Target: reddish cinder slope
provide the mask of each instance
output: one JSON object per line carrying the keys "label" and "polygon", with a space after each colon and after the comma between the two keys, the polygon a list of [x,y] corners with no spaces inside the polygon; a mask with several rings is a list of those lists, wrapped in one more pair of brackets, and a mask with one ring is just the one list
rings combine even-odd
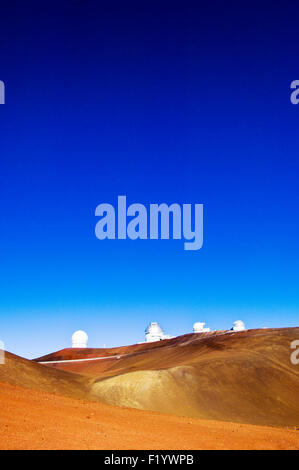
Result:
{"label": "reddish cinder slope", "polygon": [[5,449],[103,449],[107,450],[120,449],[177,449],[181,450],[192,449],[299,449],[298,431],[231,423],[199,420],[145,411],[114,407],[108,405],[70,398],[36,390],[0,383],[0,448]]}
{"label": "reddish cinder slope", "polygon": [[[34,359],[34,361],[39,362],[53,361],[82,359],[114,356],[149,351],[163,348],[166,346],[174,346],[183,342],[185,338],[193,337],[199,340],[199,335],[191,334],[185,335],[162,341],[150,343],[143,343],[126,346],[123,346],[111,348],[66,348],[56,352]],[[220,331],[215,332],[203,333],[200,336],[201,339],[223,333],[225,333]]]}
{"label": "reddish cinder slope", "polygon": [[[286,426],[299,424],[299,367],[290,363],[290,342],[299,338],[299,328],[285,328],[283,329],[270,329],[252,330],[236,333],[192,334],[152,344],[135,345],[131,347],[106,350],[106,355],[124,354],[119,359],[115,358],[86,362],[58,364],[54,366],[95,378],[92,390],[99,398],[107,403],[184,415],[194,417],[258,424]],[[82,356],[82,351],[77,351],[77,358]],[[83,355],[89,354],[87,349]]]}

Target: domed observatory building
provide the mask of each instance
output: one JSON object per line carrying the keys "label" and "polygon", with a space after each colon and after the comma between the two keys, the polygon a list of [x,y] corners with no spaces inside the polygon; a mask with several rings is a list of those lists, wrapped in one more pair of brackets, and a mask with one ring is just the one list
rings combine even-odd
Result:
{"label": "domed observatory building", "polygon": [[244,322],[240,320],[236,320],[238,321],[235,321],[231,330],[238,332],[238,331],[242,331],[246,330]]}
{"label": "domed observatory building", "polygon": [[204,328],[205,323],[201,322],[195,322],[193,326],[193,333],[199,333],[210,332],[210,328]]}
{"label": "domed observatory building", "polygon": [[86,332],[82,330],[77,330],[72,336],[72,348],[87,348],[88,336]]}
{"label": "domed observatory building", "polygon": [[163,339],[163,331],[159,324],[156,322],[151,322],[150,324],[145,331],[145,336],[146,342],[152,342],[159,341]]}
{"label": "domed observatory building", "polygon": [[160,341],[166,339],[170,339],[174,337],[170,335],[165,335],[161,327],[160,326],[157,322],[151,322],[145,331],[145,338],[146,342],[151,342]]}

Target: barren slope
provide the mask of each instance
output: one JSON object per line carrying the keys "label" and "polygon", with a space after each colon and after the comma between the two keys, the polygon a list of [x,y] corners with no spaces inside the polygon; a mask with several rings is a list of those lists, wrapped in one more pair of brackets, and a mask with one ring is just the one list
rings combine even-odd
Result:
{"label": "barren slope", "polygon": [[298,435],[299,431],[211,421],[206,421],[131,409],[113,407],[108,405],[70,398],[2,383],[0,387],[0,449],[156,449],[298,449]]}
{"label": "barren slope", "polygon": [[[285,426],[299,424],[299,366],[292,365],[290,361],[290,342],[299,338],[299,328],[253,330],[237,333],[194,335],[188,335],[156,343],[116,349],[118,354],[126,354],[119,359],[115,358],[96,361],[61,364],[55,366],[94,377],[93,391],[105,402],[112,404],[159,411],[195,417],[240,422]],[[107,355],[114,355],[116,350],[106,350]],[[80,357],[80,349],[75,356]],[[83,354],[88,355],[88,349]],[[98,357],[96,352],[93,357]]]}
{"label": "barren slope", "polygon": [[90,381],[85,377],[67,372],[49,368],[7,352],[5,354],[5,364],[0,364],[0,388],[3,388],[3,383],[7,383],[33,389],[56,393],[78,398],[91,398],[90,385]]}

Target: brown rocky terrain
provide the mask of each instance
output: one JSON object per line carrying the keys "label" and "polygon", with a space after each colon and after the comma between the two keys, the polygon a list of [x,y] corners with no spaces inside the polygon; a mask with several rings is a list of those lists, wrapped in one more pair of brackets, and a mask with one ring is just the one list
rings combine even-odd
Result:
{"label": "brown rocky terrain", "polygon": [[[218,332],[186,335],[162,342],[107,349],[65,349],[31,362],[6,352],[4,364],[0,366],[0,448],[5,449],[244,449],[299,449],[299,367],[290,363],[290,342],[299,338],[299,328],[274,329],[252,330],[237,333],[231,332]],[[37,362],[79,360],[79,362],[66,362],[43,364]]]}
{"label": "brown rocky terrain", "polygon": [[299,367],[290,363],[290,342],[299,337],[299,328],[251,330],[242,332],[222,332],[187,335],[155,343],[103,350],[66,350],[47,357],[47,361],[56,358],[71,358],[114,356],[103,360],[51,364],[48,366],[82,374],[93,379],[92,390],[102,401],[112,404],[176,414],[206,419],[223,420],[255,424],[283,426],[299,425]]}
{"label": "brown rocky terrain", "polygon": [[264,427],[208,420],[208,421],[133,409],[124,408],[72,398],[4,383],[0,383],[0,449],[103,449],[107,450],[120,449],[177,449],[181,450],[192,449],[299,449],[298,431],[287,429]]}

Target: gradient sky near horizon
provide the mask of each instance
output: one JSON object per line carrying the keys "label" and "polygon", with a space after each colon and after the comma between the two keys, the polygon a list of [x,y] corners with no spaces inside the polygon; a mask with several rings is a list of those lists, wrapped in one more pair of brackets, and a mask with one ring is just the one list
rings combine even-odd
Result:
{"label": "gradient sky near horizon", "polygon": [[[54,2],[17,2],[0,6],[0,78],[6,84],[6,104],[0,106],[0,198],[1,210],[0,337],[9,351],[30,358],[70,346],[73,331],[84,328],[89,336],[89,345],[95,347],[123,345],[143,341],[146,324],[157,320],[167,333],[175,335],[190,332],[195,321],[203,321],[213,329],[228,329],[236,319],[242,319],[248,328],[299,325],[299,246],[298,189],[299,107],[290,103],[290,82],[299,78],[298,53],[299,12],[293,3],[251,2],[248,7],[239,2],[117,2],[73,1]],[[104,201],[116,205],[118,195],[126,195],[129,203],[204,203],[204,245],[200,251],[184,251],[182,240],[129,240],[99,241],[94,235],[96,206]]]}

